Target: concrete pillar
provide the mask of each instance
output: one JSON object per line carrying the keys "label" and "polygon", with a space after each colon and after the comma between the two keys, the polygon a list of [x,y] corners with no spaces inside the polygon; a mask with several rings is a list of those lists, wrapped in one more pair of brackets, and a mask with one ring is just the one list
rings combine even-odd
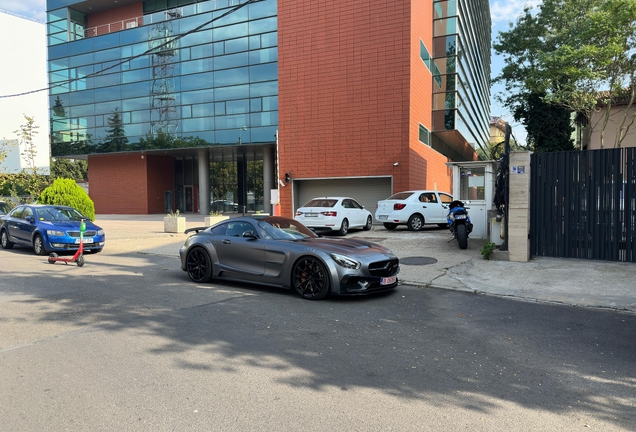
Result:
{"label": "concrete pillar", "polygon": [[274,148],[269,146],[263,148],[263,191],[264,213],[274,214],[273,207],[270,202],[271,200],[271,191],[274,187],[275,157],[274,159]]}
{"label": "concrete pillar", "polygon": [[509,182],[508,241],[509,261],[522,262],[527,262],[530,258],[530,242],[529,238],[530,226],[530,158],[531,152],[525,151],[516,151],[510,153],[509,170]]}
{"label": "concrete pillar", "polygon": [[199,188],[199,214],[208,215],[210,211],[210,164],[209,151],[206,149],[199,149],[198,154],[198,166]]}

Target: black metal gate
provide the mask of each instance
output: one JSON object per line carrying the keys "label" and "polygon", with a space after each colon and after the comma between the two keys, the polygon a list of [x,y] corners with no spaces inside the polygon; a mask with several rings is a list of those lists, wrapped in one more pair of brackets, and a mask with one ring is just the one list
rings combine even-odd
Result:
{"label": "black metal gate", "polygon": [[531,255],[602,260],[636,262],[636,148],[543,153],[531,154],[530,233]]}

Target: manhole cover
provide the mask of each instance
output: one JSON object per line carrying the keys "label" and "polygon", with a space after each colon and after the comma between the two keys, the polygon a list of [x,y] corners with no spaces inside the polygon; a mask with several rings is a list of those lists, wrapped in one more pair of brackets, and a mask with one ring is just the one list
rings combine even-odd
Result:
{"label": "manhole cover", "polygon": [[409,265],[422,265],[433,264],[437,262],[437,259],[428,257],[406,257],[408,258],[403,258],[399,260],[400,264]]}

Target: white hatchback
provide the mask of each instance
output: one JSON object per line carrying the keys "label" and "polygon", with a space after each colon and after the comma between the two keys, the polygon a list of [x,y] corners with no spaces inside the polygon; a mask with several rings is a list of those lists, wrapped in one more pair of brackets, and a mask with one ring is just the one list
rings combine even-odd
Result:
{"label": "white hatchback", "polygon": [[365,230],[370,230],[373,222],[372,214],[354,199],[347,197],[325,197],[321,198],[314,198],[301,207],[297,209],[294,219],[300,222],[307,227],[316,231],[323,230],[337,231],[338,235],[346,235],[350,228],[362,228]]}
{"label": "white hatchback", "polygon": [[436,224],[441,227],[447,227],[447,222],[448,206],[453,201],[453,197],[448,194],[436,191],[422,190],[406,191],[397,193],[386,199],[378,202],[375,216],[375,220],[383,224],[386,229],[393,230],[399,225],[406,225],[409,230],[414,231],[418,231],[422,229],[425,224]]}

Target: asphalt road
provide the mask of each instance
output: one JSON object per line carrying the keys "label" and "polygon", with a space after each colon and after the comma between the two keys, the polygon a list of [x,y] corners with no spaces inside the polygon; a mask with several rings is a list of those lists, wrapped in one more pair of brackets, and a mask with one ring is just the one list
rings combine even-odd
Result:
{"label": "asphalt road", "polygon": [[191,284],[175,257],[136,253],[110,252],[86,256],[86,266],[51,264],[26,249],[0,250],[0,429],[4,431],[81,430],[275,431],[580,430],[636,430],[636,315],[516,301],[459,292],[403,286],[388,295],[314,302],[303,300],[288,291],[235,284]]}

